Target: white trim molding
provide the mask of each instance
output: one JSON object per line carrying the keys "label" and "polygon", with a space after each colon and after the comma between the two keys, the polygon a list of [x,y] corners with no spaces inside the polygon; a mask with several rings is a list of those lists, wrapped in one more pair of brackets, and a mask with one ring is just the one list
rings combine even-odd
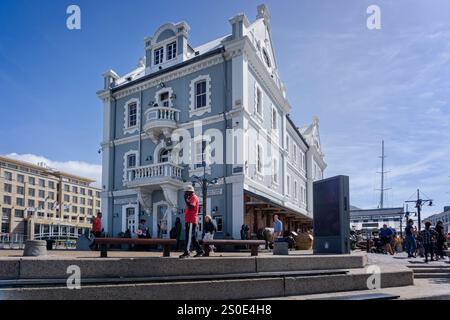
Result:
{"label": "white trim molding", "polygon": [[[123,133],[126,134],[131,134],[139,131],[140,123],[140,103],[139,99],[133,98],[132,98],[125,103],[124,108],[124,122]],[[128,126],[128,121],[129,105],[133,103],[136,103],[136,109],[137,107],[136,114],[136,125],[131,127]]]}
{"label": "white trim molding", "polygon": [[163,107],[163,105],[161,105],[160,95],[163,93],[168,92],[168,97],[169,107],[172,108],[173,106],[173,102],[172,98],[173,94],[173,89],[170,87],[164,87],[157,91],[156,91],[155,95],[154,100],[158,105],[159,107]]}
{"label": "white trim molding", "polygon": [[124,152],[123,161],[123,184],[125,187],[125,184],[128,180],[127,173],[128,167],[127,160],[128,156],[134,154],[136,157],[136,167],[140,166],[139,151],[137,150],[130,150],[125,153]]}
{"label": "white trim molding", "polygon": [[[191,80],[190,85],[190,106],[189,117],[196,116],[201,116],[206,113],[210,113],[211,111],[211,78],[209,74],[205,75],[201,75]],[[195,104],[196,102],[196,93],[195,91],[196,87],[196,83],[205,80],[206,80],[206,106],[201,108],[196,108]]]}

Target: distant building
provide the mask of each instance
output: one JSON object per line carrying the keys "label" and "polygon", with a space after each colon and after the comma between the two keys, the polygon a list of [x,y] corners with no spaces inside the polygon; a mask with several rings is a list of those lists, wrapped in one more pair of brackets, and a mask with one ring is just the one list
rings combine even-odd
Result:
{"label": "distant building", "polygon": [[36,165],[0,156],[0,209],[2,213],[0,234],[5,235],[13,235],[17,238],[26,239],[40,239],[48,237],[75,238],[91,227],[91,217],[101,209],[100,196],[100,189],[91,186],[93,180],[54,170],[41,165]]}
{"label": "distant building", "polygon": [[362,230],[363,232],[372,231],[382,228],[383,225],[386,224],[390,227],[395,228],[398,233],[405,227],[404,209],[400,207],[398,208],[370,209],[359,209],[350,211],[350,228],[357,230]]}
{"label": "distant building", "polygon": [[450,207],[444,207],[444,211],[442,212],[423,219],[424,223],[425,221],[429,221],[431,222],[434,227],[438,221],[442,221],[444,226],[444,230],[448,233],[450,228]]}

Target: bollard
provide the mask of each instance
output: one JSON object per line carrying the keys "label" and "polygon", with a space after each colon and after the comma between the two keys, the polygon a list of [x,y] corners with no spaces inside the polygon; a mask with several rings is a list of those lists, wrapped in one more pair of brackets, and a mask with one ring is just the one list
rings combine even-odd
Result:
{"label": "bollard", "polygon": [[27,240],[25,244],[25,246],[23,256],[40,256],[47,255],[47,242],[43,240]]}

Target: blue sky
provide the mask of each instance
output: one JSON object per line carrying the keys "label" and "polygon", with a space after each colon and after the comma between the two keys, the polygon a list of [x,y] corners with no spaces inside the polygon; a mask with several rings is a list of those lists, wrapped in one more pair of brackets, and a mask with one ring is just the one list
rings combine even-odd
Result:
{"label": "blue sky", "polygon": [[[427,208],[426,212],[439,212],[450,200],[450,0],[421,0],[371,1],[295,0],[289,1],[265,1],[271,12],[274,44],[281,76],[286,84],[294,121],[301,126],[309,123],[313,115],[319,115],[322,144],[328,166],[326,175],[345,174],[350,175],[352,204],[362,207],[376,207],[378,202],[379,162],[381,139],[385,139],[388,175],[387,205],[402,206],[418,187],[435,200],[435,207]],[[191,27],[190,43],[195,46],[231,32],[228,18],[242,11],[253,21],[259,1],[150,1],[146,0],[122,1],[59,1],[1,0],[0,8],[0,154],[28,154],[25,158],[35,161],[44,157],[53,166],[97,177],[101,156],[98,152],[102,129],[101,103],[94,93],[102,87],[101,73],[111,68],[122,75],[134,68],[143,53],[143,37],[152,34],[162,23],[186,20]],[[69,31],[66,27],[66,9],[71,3],[81,6],[82,31]],[[381,7],[381,30],[367,30],[367,6],[375,4]]]}

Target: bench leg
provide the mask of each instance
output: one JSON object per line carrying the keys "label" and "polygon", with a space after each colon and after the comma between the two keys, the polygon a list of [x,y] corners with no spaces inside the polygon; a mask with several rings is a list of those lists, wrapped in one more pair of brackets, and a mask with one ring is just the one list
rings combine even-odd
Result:
{"label": "bench leg", "polygon": [[105,258],[107,257],[107,246],[106,244],[102,244],[100,247],[100,257]]}
{"label": "bench leg", "polygon": [[258,247],[260,246],[256,245],[252,245],[251,248],[251,256],[258,256]]}
{"label": "bench leg", "polygon": [[170,257],[171,245],[164,245],[163,250],[163,257]]}

